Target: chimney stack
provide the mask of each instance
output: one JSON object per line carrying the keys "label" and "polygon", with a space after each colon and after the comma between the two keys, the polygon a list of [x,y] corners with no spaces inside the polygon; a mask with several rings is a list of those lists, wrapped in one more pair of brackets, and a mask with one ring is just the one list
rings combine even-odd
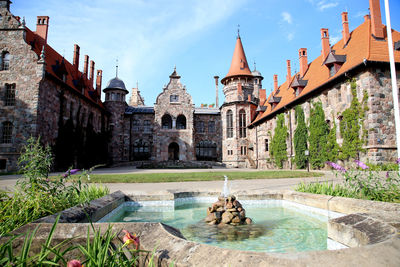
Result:
{"label": "chimney stack", "polygon": [[37,16],[37,20],[36,31],[37,34],[44,39],[45,43],[46,44],[47,44],[47,40],[49,21],[49,17],[47,16]]}
{"label": "chimney stack", "polygon": [[76,69],[77,71],[79,67],[79,62],[80,48],[76,43],[74,46],[74,47],[73,65],[74,65]]}
{"label": "chimney stack", "polygon": [[304,76],[308,68],[307,52],[307,48],[300,48],[299,51],[300,70],[300,72],[301,77],[305,77]]}
{"label": "chimney stack", "polygon": [[291,79],[291,67],[290,60],[285,61],[287,62],[287,74],[286,78],[288,85]]}
{"label": "chimney stack", "polygon": [[370,19],[370,15],[364,15],[364,21],[366,22]]}
{"label": "chimney stack", "polygon": [[322,60],[324,61],[328,55],[330,51],[329,36],[329,34],[328,29],[324,28],[321,29],[321,33],[322,51]]}
{"label": "chimney stack", "polygon": [[84,57],[84,68],[83,73],[86,79],[88,79],[88,71],[89,61],[89,57],[90,56],[86,55]]}
{"label": "chimney stack", "polygon": [[216,88],[216,106],[218,109],[219,105],[219,99],[218,88],[218,84],[219,76],[214,76]]}
{"label": "chimney stack", "polygon": [[276,74],[275,73],[273,77],[274,83],[274,91],[275,93],[278,89],[278,75]]}
{"label": "chimney stack", "polygon": [[371,24],[372,34],[377,38],[384,38],[384,34],[381,16],[380,5],[380,1],[378,0],[369,0],[370,11],[371,19]]}
{"label": "chimney stack", "polygon": [[96,86],[96,90],[98,94],[99,97],[101,97],[101,93],[102,79],[102,70],[97,70]]}
{"label": "chimney stack", "polygon": [[348,41],[350,38],[349,27],[348,18],[348,14],[347,12],[343,12],[341,13],[342,19],[342,28],[343,26],[342,32],[342,36],[344,45],[346,45]]}
{"label": "chimney stack", "polygon": [[93,86],[94,76],[95,63],[92,59],[90,62],[90,74],[89,78],[91,83],[91,86]]}

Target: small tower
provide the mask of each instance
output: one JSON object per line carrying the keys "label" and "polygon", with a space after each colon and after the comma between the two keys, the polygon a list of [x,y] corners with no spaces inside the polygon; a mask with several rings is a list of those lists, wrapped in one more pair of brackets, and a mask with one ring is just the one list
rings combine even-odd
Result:
{"label": "small tower", "polygon": [[256,102],[259,102],[260,97],[259,92],[260,89],[262,89],[262,83],[263,77],[260,72],[256,69],[256,64],[254,61],[254,69],[252,72],[253,77],[254,77],[253,81],[254,87],[254,96],[256,100]]}
{"label": "small tower", "polygon": [[106,108],[111,114],[109,123],[110,127],[111,137],[111,141],[109,147],[109,152],[112,162],[120,162],[128,159],[129,157],[124,149],[126,147],[124,143],[129,141],[124,135],[125,126],[124,123],[124,116],[127,105],[125,101],[125,96],[129,93],[125,86],[124,82],[117,77],[115,77],[109,81],[108,85],[103,91],[106,95],[104,104]]}
{"label": "small tower", "polygon": [[253,152],[248,149],[252,147],[249,140],[250,134],[247,127],[251,122],[251,120],[256,111],[259,98],[259,89],[261,86],[262,75],[258,72],[252,73],[249,68],[239,33],[238,31],[235,48],[233,54],[230,68],[227,75],[220,81],[224,85],[223,90],[225,98],[224,104],[221,107],[222,135],[222,160],[227,166],[234,167],[256,167],[254,160]]}

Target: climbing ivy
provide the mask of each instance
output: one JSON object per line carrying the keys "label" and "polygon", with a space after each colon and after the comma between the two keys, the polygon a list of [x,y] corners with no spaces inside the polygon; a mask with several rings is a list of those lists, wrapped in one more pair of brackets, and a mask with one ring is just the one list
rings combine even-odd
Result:
{"label": "climbing ivy", "polygon": [[325,163],[327,160],[327,155],[326,148],[329,131],[329,127],[325,120],[325,115],[322,106],[321,102],[316,102],[311,109],[310,114],[309,137],[309,150],[310,154],[309,159],[312,168],[320,168],[324,167]]}
{"label": "climbing ivy", "polygon": [[305,122],[305,118],[303,110],[300,105],[299,105],[295,107],[295,119],[296,117],[297,126],[294,135],[295,158],[296,167],[300,169],[306,167],[307,158],[305,155],[305,151],[307,148],[307,142],[308,136],[307,127]]}
{"label": "climbing ivy", "polygon": [[327,138],[326,151],[327,160],[332,162],[336,162],[338,159],[340,149],[336,138],[336,131],[337,127],[335,122],[333,122],[333,126],[330,130]]}
{"label": "climbing ivy", "polygon": [[342,119],[340,122],[340,132],[343,138],[342,151],[340,158],[344,160],[351,158],[358,158],[358,152],[365,151],[362,147],[363,143],[367,136],[367,130],[362,130],[365,116],[365,112],[369,109],[366,105],[368,97],[366,90],[363,94],[363,98],[361,102],[358,101],[357,94],[357,87],[356,80],[352,79],[350,82],[352,97],[351,106],[342,113]]}
{"label": "climbing ivy", "polygon": [[277,124],[274,131],[274,135],[272,139],[271,146],[271,155],[274,159],[275,163],[279,168],[283,168],[283,161],[287,160],[287,146],[286,141],[288,134],[288,128],[284,125],[285,120],[284,118],[284,114],[279,114],[277,117]]}

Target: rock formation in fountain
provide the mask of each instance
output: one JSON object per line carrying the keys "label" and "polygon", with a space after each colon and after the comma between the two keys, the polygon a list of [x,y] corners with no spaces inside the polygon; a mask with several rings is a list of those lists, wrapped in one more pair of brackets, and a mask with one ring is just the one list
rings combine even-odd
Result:
{"label": "rock formation in fountain", "polygon": [[205,219],[206,222],[212,225],[232,225],[234,226],[246,224],[251,224],[252,220],[246,216],[245,211],[240,203],[235,196],[231,195],[227,197],[221,196],[219,197],[217,202],[213,203],[211,207],[208,207],[207,212],[207,216]]}

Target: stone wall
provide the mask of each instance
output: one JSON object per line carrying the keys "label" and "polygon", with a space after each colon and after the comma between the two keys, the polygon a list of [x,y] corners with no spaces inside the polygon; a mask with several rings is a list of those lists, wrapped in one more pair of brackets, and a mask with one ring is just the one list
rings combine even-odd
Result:
{"label": "stone wall", "polygon": [[[158,95],[154,108],[155,113],[154,140],[153,144],[156,148],[154,161],[165,161],[171,159],[168,149],[172,143],[176,143],[179,147],[179,152],[178,159],[184,161],[195,160],[195,154],[193,141],[194,139],[193,123],[194,109],[191,96],[187,92],[185,87],[181,84],[179,75],[178,77],[175,71],[170,77],[170,81],[161,94]],[[162,118],[164,115],[168,115],[172,117],[172,129],[163,129],[162,125]],[[176,125],[176,121],[179,115],[183,115],[186,120],[186,129],[177,129]],[[171,101],[171,96],[176,96],[179,98]]]}
{"label": "stone wall", "polygon": [[[11,143],[0,143],[0,160],[6,160],[5,169],[0,169],[0,173],[15,170],[17,167],[17,161],[21,148],[29,137],[37,135],[37,116],[38,96],[39,92],[38,85],[43,75],[42,66],[38,64],[39,58],[24,40],[24,30],[19,28],[20,24],[16,18],[5,9],[0,9],[0,14],[3,18],[0,25],[0,54],[7,51],[10,55],[10,65],[9,70],[0,70],[0,134],[2,137],[2,124],[7,121],[12,123],[12,138]],[[5,106],[6,84],[15,84],[15,105]]]}
{"label": "stone wall", "polygon": [[[214,143],[217,145],[216,154],[216,160],[221,161],[222,159],[222,133],[221,118],[220,114],[216,115],[200,114],[194,114],[194,146],[196,147],[200,141],[209,141]],[[214,122],[215,128],[214,126],[214,131],[210,131],[209,122]],[[204,132],[199,131],[199,122],[204,126]]]}

